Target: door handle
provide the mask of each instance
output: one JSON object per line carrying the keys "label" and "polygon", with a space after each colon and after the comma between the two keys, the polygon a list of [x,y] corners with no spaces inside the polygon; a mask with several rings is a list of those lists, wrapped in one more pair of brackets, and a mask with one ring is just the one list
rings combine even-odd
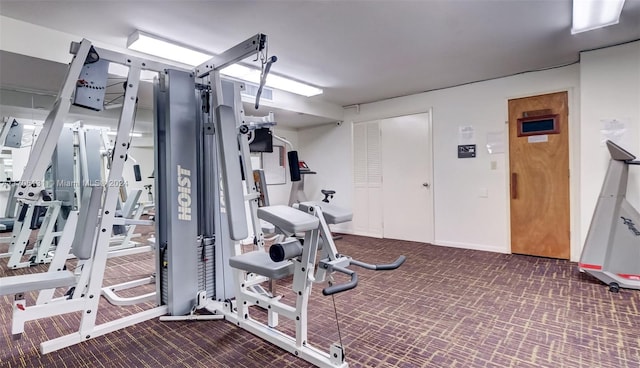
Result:
{"label": "door handle", "polygon": [[430,184],[426,182],[421,185],[424,187],[429,188],[430,186]]}
{"label": "door handle", "polygon": [[517,173],[512,173],[511,176],[511,195],[512,199],[516,199],[518,198],[517,185],[517,177],[518,179]]}

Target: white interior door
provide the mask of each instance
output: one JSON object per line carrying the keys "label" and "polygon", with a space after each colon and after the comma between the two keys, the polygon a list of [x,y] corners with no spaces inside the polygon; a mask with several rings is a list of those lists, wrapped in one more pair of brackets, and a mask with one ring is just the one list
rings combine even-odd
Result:
{"label": "white interior door", "polygon": [[434,238],[432,170],[432,153],[430,131],[430,113],[423,113],[380,120],[382,155],[382,179],[383,237],[387,238],[432,243]]}

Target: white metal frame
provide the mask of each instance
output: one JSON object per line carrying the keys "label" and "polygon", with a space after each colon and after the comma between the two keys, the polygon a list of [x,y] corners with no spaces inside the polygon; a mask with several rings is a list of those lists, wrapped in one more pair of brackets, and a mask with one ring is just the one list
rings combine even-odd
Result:
{"label": "white metal frame", "polygon": [[[24,322],[32,320],[79,311],[83,312],[79,328],[77,332],[41,343],[41,353],[45,354],[140,322],[166,314],[169,309],[165,306],[160,306],[126,317],[100,325],[96,325],[96,320],[108,254],[112,226],[119,221],[115,217],[116,203],[120,187],[108,184],[120,182],[129,144],[129,133],[133,124],[141,68],[158,67],[158,63],[149,62],[144,60],[107,51],[100,50],[98,55],[108,60],[121,63],[129,67],[126,90],[113,151],[111,165],[101,206],[90,258],[84,261],[77,274],[77,283],[70,299],[53,299],[53,290],[42,290],[35,305],[27,306],[23,294],[17,294],[14,303],[12,325],[12,333],[19,336],[24,330]],[[75,51],[75,56],[53,110],[47,118],[28,163],[16,197],[25,203],[33,203],[41,200],[42,190],[41,179],[55,147],[66,115],[70,106],[71,96],[87,56],[94,51],[89,41],[83,39]],[[59,248],[61,254],[53,259],[49,272],[55,273],[68,271],[60,271],[66,259],[62,254],[68,254],[75,234],[78,212],[72,211],[65,227]]]}
{"label": "white metal frame", "polygon": [[[52,247],[54,238],[61,237],[62,231],[54,231],[54,227],[61,209],[61,205],[60,201],[49,201],[38,205],[47,207],[44,218],[38,230],[36,241],[31,249],[27,249],[29,239],[33,231],[30,227],[31,220],[34,214],[34,205],[30,204],[20,204],[29,206],[25,218],[21,221],[15,219],[12,236],[5,238],[10,242],[8,252],[0,254],[0,258],[8,258],[7,265],[9,269],[16,269],[29,267],[34,265],[50,263],[53,257],[51,253],[56,247]],[[30,256],[26,262],[22,260],[24,256]]]}
{"label": "white metal frame", "polygon": [[[75,288],[68,293],[68,298],[53,298],[54,289],[41,290],[35,305],[27,305],[23,293],[16,294],[13,310],[12,333],[19,336],[24,330],[24,322],[74,312],[83,312],[78,331],[40,344],[43,355],[170,312],[169,306],[163,305],[100,325],[96,324],[100,295],[104,293],[103,282],[113,226],[133,221],[115,217],[116,208],[120,187],[108,184],[120,183],[129,144],[129,133],[133,125],[141,69],[161,70],[165,67],[160,64],[105,50],[94,50],[89,41],[84,40],[72,48],[75,54],[61,92],[34,146],[34,154],[30,158],[16,196],[25,204],[41,201],[42,193],[41,179],[54,149],[70,104],[71,96],[87,56],[97,52],[101,58],[129,66],[129,71],[124,99],[104,193],[101,188],[93,188],[90,208],[99,208],[85,217],[87,224],[79,228],[79,211],[71,211],[48,273],[66,282],[74,275],[62,270],[66,257],[71,251],[76,230],[89,230],[82,233],[83,240],[90,241],[90,256],[83,256],[75,274],[76,280]],[[342,346],[334,343],[327,352],[311,346],[308,340],[308,304],[313,283],[330,281],[332,272],[350,264],[350,258],[339,255],[320,206],[299,206],[319,219],[319,226],[306,232],[302,254],[290,260],[294,266],[292,290],[297,294],[295,307],[284,304],[258,286],[268,278],[233,268],[235,302],[207,301],[207,291],[199,291],[191,314],[181,319],[218,319],[222,316],[242,328],[317,366],[347,368]],[[264,242],[257,214],[257,192],[250,174],[246,183],[249,194],[244,198],[250,202],[252,224],[258,249],[263,250]],[[250,47],[259,48],[254,39],[250,39],[226,52],[219,65],[212,63],[217,69],[247,54]],[[142,285],[140,280],[111,287],[106,293],[111,300],[123,305],[153,298],[160,303],[154,292],[132,301],[116,297],[115,291]],[[221,96],[219,72],[207,63],[195,70],[198,77],[212,75],[218,102]],[[277,329],[279,315],[293,320],[296,326],[294,335],[290,336]],[[264,324],[250,317],[250,308],[254,305],[268,310],[268,323]],[[243,134],[238,135],[246,172],[251,173],[248,144]],[[24,285],[25,291],[36,289],[33,281],[27,286],[27,276],[14,276],[13,285]],[[202,307],[218,315],[210,317],[193,315],[195,310]],[[241,250],[236,241],[231,256],[241,256]],[[317,263],[320,237],[324,243]],[[238,147],[229,139],[224,143],[227,147]],[[237,160],[229,148],[229,162]],[[236,126],[238,133],[242,133],[242,127]],[[62,288],[70,285],[55,284]],[[0,288],[0,293],[9,290]]]}
{"label": "white metal frame", "polygon": [[[0,258],[8,257],[7,265],[9,269],[15,269],[29,267],[35,264],[40,264],[49,263],[52,258],[50,254],[54,238],[61,236],[62,232],[54,230],[61,208],[61,201],[40,201],[36,203],[21,203],[20,206],[29,206],[22,221],[16,218],[9,248],[7,253],[0,255]],[[32,233],[30,226],[32,221],[38,221],[34,217],[36,206],[46,207],[46,212],[42,223],[39,228],[36,241],[32,248],[27,250],[28,241]],[[23,256],[32,256],[26,261],[22,261]]]}
{"label": "white metal frame", "polygon": [[[142,190],[138,190],[133,194],[129,193],[129,198],[137,198],[136,203],[127,211],[123,215],[124,221],[123,225],[127,226],[127,230],[126,234],[113,236],[111,239],[110,252],[117,254],[125,254],[123,253],[114,253],[117,251],[127,249],[143,247],[140,243],[133,240],[132,239],[140,236],[140,234],[135,232],[137,225],[153,225],[154,221],[149,221],[141,220],[141,217],[145,211],[153,207],[154,204],[144,203],[139,199],[142,194]],[[139,253],[151,250],[148,246],[143,249],[140,249],[132,253],[126,253],[131,254]],[[124,207],[122,211],[126,210]]]}
{"label": "white metal frame", "polygon": [[[210,312],[224,315],[225,319],[246,330],[319,367],[334,368],[348,368],[348,363],[344,361],[344,350],[340,344],[332,344],[327,352],[312,346],[308,340],[308,305],[313,283],[322,283],[330,280],[331,276],[323,267],[316,268],[318,249],[321,236],[323,241],[323,245],[320,255],[324,265],[347,267],[351,259],[339,255],[330,231],[320,207],[310,206],[309,213],[320,219],[318,228],[305,232],[303,254],[299,257],[291,260],[295,266],[292,289],[296,294],[296,302],[294,307],[281,302],[279,297],[263,293],[261,288],[254,287],[268,280],[267,279],[239,269],[233,269],[236,289],[235,303],[212,301],[204,307]],[[295,322],[296,329],[294,337],[276,329],[280,315]],[[250,317],[250,306],[257,306],[266,310],[268,314],[267,325]]]}
{"label": "white metal frame", "polygon": [[[10,258],[7,262],[8,268],[15,269],[29,267],[33,265],[49,263],[52,259],[52,252],[57,249],[53,244],[54,239],[62,235],[62,231],[54,231],[62,205],[61,201],[40,201],[36,204],[24,202],[20,204],[29,206],[28,212],[22,222],[16,219],[13,232],[11,237],[1,238],[10,243],[9,252],[0,254],[0,258]],[[144,211],[154,205],[144,204],[138,200],[135,204],[125,208],[124,218],[129,221],[121,224],[127,227],[127,232],[123,235],[115,235],[110,239],[109,258],[142,253],[151,251],[153,247],[131,240],[141,235],[135,233],[136,225],[153,225],[152,221],[139,220]],[[88,176],[87,157],[87,149],[83,134],[85,130],[78,121],[73,127],[74,139],[74,144],[77,148],[75,154],[78,160],[75,166],[77,178]],[[44,219],[38,231],[37,240],[31,249],[27,249],[28,241],[32,233],[30,226],[33,217],[35,205],[47,207]],[[75,186],[76,197],[81,198],[81,184],[79,180]],[[138,190],[131,198],[139,198],[142,194],[142,190]],[[29,260],[23,261],[23,256],[29,256]],[[68,258],[73,258],[73,255],[67,255]],[[105,176],[109,175],[107,170]],[[119,221],[118,217],[115,221]]]}

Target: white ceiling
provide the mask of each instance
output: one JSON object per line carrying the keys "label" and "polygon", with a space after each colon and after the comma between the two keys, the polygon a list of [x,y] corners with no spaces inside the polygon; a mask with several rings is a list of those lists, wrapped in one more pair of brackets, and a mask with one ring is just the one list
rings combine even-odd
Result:
{"label": "white ceiling", "polygon": [[[68,68],[66,64],[56,62],[0,50],[0,107],[0,116],[20,114],[20,117],[32,117],[37,120],[44,120],[46,113],[53,105],[57,93],[64,80],[65,74]],[[262,106],[259,111],[255,110],[253,103],[244,103],[245,115],[252,116],[264,116],[267,111],[274,112],[278,126],[295,129],[335,122],[335,119],[286,110],[281,108]],[[152,82],[146,81],[142,82],[138,94],[138,108],[151,111],[153,104]],[[119,83],[122,79],[117,77],[109,81],[110,88],[107,89],[106,102],[112,101],[117,104],[121,101],[124,90]],[[78,114],[90,116],[94,119],[98,117],[113,118],[117,117],[118,110],[113,110],[107,113],[94,113],[84,109],[74,109]],[[150,133],[153,129],[151,124],[142,123],[137,126],[138,131]],[[29,109],[40,110],[36,117]],[[9,105],[18,109],[8,108]]]}
{"label": "white ceiling", "polygon": [[128,35],[138,29],[212,52],[218,53],[259,32],[269,35],[269,53],[279,57],[271,72],[308,82],[324,89],[324,94],[310,99],[320,99],[344,106],[363,103],[576,62],[581,51],[640,39],[640,0],[626,0],[620,23],[606,28],[571,36],[571,0],[501,0],[349,1],[160,1],[101,1],[95,0],[73,1],[0,1],[1,15],[125,48]]}

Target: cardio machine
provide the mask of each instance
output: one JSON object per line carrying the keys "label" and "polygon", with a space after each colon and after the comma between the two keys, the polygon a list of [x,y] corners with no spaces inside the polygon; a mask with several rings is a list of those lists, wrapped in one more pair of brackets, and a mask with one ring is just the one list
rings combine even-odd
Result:
{"label": "cardio machine", "polygon": [[[301,161],[299,160],[297,151],[289,151],[287,154],[288,158],[290,175],[292,184],[288,206],[292,206],[297,203],[308,202],[308,200],[304,191],[305,178],[307,175],[318,174],[309,168],[305,161]],[[337,191],[331,190],[321,189],[321,193],[325,196],[321,201],[328,204]]]}
{"label": "cardio machine", "polygon": [[640,214],[626,199],[629,165],[640,165],[635,156],[611,141],[607,141],[606,144],[611,156],[608,168],[582,252],[579,264],[580,270],[592,275],[609,286],[610,292],[618,292],[620,288],[640,289],[640,232]]}

